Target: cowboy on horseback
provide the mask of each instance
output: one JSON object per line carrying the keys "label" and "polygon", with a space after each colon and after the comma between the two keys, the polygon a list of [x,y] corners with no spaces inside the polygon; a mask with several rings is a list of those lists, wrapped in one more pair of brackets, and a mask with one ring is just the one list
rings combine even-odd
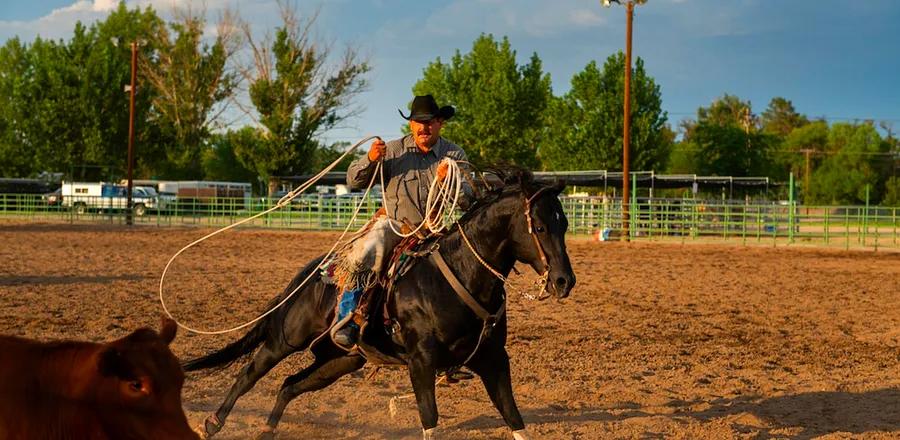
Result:
{"label": "cowboy on horseback", "polygon": [[[339,301],[337,322],[347,324],[332,335],[335,342],[346,347],[353,347],[359,334],[359,325],[364,317],[352,315],[358,304],[361,295],[377,281],[393,251],[403,238],[395,232],[407,227],[418,225],[430,214],[425,212],[430,187],[436,178],[440,184],[447,176],[448,168],[445,158],[466,162],[466,154],[460,147],[440,136],[442,125],[456,113],[452,106],[439,107],[432,95],[415,96],[408,117],[398,110],[401,116],[408,121],[410,135],[384,143],[381,139],[373,141],[368,153],[352,163],[347,171],[347,183],[352,189],[365,188],[372,178],[378,162],[382,161],[384,189],[382,188],[383,205],[360,235],[351,242],[340,263],[344,278],[341,283],[344,290]],[[472,201],[472,189],[468,182],[463,182],[459,206],[465,210]]]}

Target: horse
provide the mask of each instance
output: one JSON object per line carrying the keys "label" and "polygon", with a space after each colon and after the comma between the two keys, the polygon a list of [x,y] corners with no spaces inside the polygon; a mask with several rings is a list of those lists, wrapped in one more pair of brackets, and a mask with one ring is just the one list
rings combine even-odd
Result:
{"label": "horse", "polygon": [[[568,296],[576,281],[566,249],[565,238],[568,222],[558,197],[564,184],[542,185],[535,182],[530,172],[518,169],[513,173],[500,173],[503,185],[485,192],[456,223],[443,234],[423,246],[431,250],[429,258],[418,258],[405,274],[395,280],[385,299],[393,324],[384,331],[364,331],[360,338],[360,347],[368,340],[370,354],[383,353],[407,367],[417,403],[424,438],[432,439],[439,419],[435,397],[435,382],[438,372],[463,366],[479,376],[488,395],[517,440],[529,438],[513,395],[508,354],[505,347],[507,334],[505,279],[518,261],[529,265],[546,279],[544,300],[554,294],[560,300]],[[276,303],[312,274],[310,281],[280,309],[263,320],[242,337],[217,351],[184,363],[185,371],[191,371],[224,366],[258,349],[250,362],[245,365],[221,406],[197,429],[208,438],[220,431],[236,400],[290,353],[310,349],[315,358],[310,365],[284,380],[264,429],[257,439],[274,439],[274,431],[288,403],[301,394],[327,387],[341,377],[363,367],[368,358],[359,350],[345,351],[324,335],[332,326],[339,291],[334,285],[323,282],[319,267],[323,257],[318,257],[300,271],[280,296],[271,301]]]}

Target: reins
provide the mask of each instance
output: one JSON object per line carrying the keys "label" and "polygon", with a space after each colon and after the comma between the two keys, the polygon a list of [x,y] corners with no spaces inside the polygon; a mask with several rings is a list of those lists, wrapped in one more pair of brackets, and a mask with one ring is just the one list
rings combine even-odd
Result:
{"label": "reins", "polygon": [[[497,311],[492,314],[485,309],[465,287],[449,267],[442,255],[438,247],[431,252],[430,257],[449,283],[454,291],[460,298],[483,322],[476,345],[469,355],[460,365],[466,365],[479,350],[483,342],[488,336],[493,328],[502,318],[506,311],[506,297],[502,296],[502,301]],[[525,298],[542,300],[550,297],[544,296],[546,281],[549,275],[550,267],[546,255],[534,230],[531,214],[531,203],[548,187],[543,187],[530,197],[524,199],[525,214],[529,234],[533,239],[540,257],[544,265],[544,271],[538,282],[541,286],[541,290],[536,297],[516,288],[509,283],[508,278],[488,264],[475,249],[462,228],[462,224],[457,223],[461,237],[478,262],[505,285],[519,291]]]}

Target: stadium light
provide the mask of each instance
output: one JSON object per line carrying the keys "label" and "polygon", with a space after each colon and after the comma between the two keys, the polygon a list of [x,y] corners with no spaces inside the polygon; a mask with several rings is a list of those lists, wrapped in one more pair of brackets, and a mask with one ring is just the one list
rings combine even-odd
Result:
{"label": "stadium light", "polygon": [[[635,4],[641,5],[647,2],[645,0],[624,0],[627,13],[626,38],[626,59],[625,74],[623,141],[623,153],[622,214],[623,240],[630,241],[629,228],[629,206],[630,168],[629,149],[630,151],[631,111],[630,95],[631,89],[631,70],[632,29],[634,8]],[[601,4],[605,7],[610,7],[612,3],[623,4],[621,0],[601,0]]]}

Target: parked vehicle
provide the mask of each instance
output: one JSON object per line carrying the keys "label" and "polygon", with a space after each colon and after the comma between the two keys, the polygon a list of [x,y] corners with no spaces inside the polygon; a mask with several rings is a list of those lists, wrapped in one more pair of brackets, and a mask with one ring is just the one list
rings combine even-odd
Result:
{"label": "parked vehicle", "polygon": [[[93,183],[63,182],[61,188],[62,206],[73,209],[76,214],[83,214],[91,210],[101,210],[117,211],[127,209],[127,186],[108,183]],[[162,209],[158,195],[153,187],[133,186],[132,191],[132,212],[137,216],[144,216],[148,210],[157,210]]]}
{"label": "parked vehicle", "polygon": [[61,188],[55,189],[55,191],[43,194],[41,199],[49,206],[56,206],[61,204],[62,200],[62,195]]}

